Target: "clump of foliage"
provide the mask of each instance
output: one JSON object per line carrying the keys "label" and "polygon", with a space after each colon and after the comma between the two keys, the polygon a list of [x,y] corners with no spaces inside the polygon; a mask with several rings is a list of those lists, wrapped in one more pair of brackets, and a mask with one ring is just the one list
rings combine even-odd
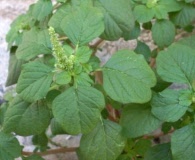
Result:
{"label": "clump of foliage", "polygon": [[[25,160],[43,160],[40,155],[70,151],[76,151],[80,160],[136,160],[140,159],[149,160],[191,160],[195,155],[194,149],[195,143],[195,125],[194,121],[195,113],[195,40],[194,32],[195,0],[57,0],[53,5],[51,0],[40,0],[30,6],[26,14],[22,14],[11,24],[11,28],[6,38],[10,52],[9,75],[7,81],[7,87],[16,83],[16,96],[5,96],[6,102],[0,106],[0,160],[14,160],[14,158],[21,157]],[[126,40],[137,39],[137,45],[135,50],[119,50],[101,67],[99,59],[94,55],[99,48],[99,44],[106,40],[113,41],[121,38]],[[53,136],[60,134],[66,134],[75,135],[82,134],[79,148],[62,148],[51,152],[47,145],[51,142],[47,133],[49,127]],[[25,136],[33,136],[32,140],[36,147],[33,153],[27,153],[21,150],[23,148],[15,137],[16,135]],[[152,146],[151,140],[159,135],[149,134],[159,128],[163,131],[159,136],[171,133],[171,142]],[[151,31],[156,48],[151,51],[147,44],[138,39],[142,34],[141,29]],[[182,86],[177,89],[170,89],[173,83]],[[184,38],[176,39],[182,33],[186,33]],[[95,44],[90,42],[99,37]]]}

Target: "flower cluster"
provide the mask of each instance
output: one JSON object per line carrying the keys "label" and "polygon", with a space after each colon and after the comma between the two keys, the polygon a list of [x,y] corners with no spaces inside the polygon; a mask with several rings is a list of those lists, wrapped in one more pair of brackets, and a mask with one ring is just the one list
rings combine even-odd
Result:
{"label": "flower cluster", "polygon": [[50,38],[52,44],[53,50],[53,54],[56,60],[55,65],[56,68],[64,70],[71,70],[73,69],[75,56],[73,55],[71,55],[68,57],[61,44],[58,39],[58,35],[55,32],[54,28],[52,27],[51,27],[47,30],[49,30]]}

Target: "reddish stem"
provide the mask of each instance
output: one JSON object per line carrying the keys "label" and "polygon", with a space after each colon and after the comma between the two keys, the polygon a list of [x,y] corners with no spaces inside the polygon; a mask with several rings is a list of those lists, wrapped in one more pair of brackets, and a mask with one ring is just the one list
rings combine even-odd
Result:
{"label": "reddish stem", "polygon": [[23,150],[22,155],[29,156],[34,154],[42,156],[47,155],[53,154],[57,154],[61,153],[61,154],[69,152],[75,152],[77,148],[78,147],[74,147],[70,148],[61,148],[49,150],[42,152],[28,152],[24,151]]}

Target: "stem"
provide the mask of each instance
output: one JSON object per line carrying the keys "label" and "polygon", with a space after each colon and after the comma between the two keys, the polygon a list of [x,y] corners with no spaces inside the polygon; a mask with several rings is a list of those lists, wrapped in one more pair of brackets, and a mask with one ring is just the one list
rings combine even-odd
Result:
{"label": "stem", "polygon": [[103,39],[99,39],[99,40],[89,47],[92,48],[97,48],[104,40]]}
{"label": "stem", "polygon": [[77,147],[74,147],[70,148],[61,148],[57,149],[49,150],[43,152],[39,152],[33,153],[35,152],[28,152],[24,151],[23,150],[22,155],[29,156],[35,154],[36,155],[45,156],[43,155],[57,154],[61,153],[62,154],[68,152],[75,152],[77,149]]}
{"label": "stem", "polygon": [[143,139],[149,139],[154,138],[158,138],[166,135],[169,134],[173,133],[173,132],[176,130],[172,129],[166,134],[165,134],[162,132],[158,134],[150,136],[143,136]]}
{"label": "stem", "polygon": [[118,122],[119,116],[120,116],[118,111],[115,109],[109,104],[106,106],[106,108],[109,114],[109,117],[108,117],[111,121]]}
{"label": "stem", "polygon": [[153,68],[154,68],[156,63],[156,59],[155,58],[151,58],[150,61],[150,67]]}
{"label": "stem", "polygon": [[101,84],[102,86],[103,82],[103,78],[102,73],[101,71],[96,71],[95,74],[95,81],[97,84]]}
{"label": "stem", "polygon": [[59,41],[66,40],[68,39],[68,37],[64,37],[66,36],[58,38]]}
{"label": "stem", "polygon": [[99,45],[103,42],[105,41],[102,39],[100,39],[92,45],[90,45],[90,48],[94,49],[94,52],[91,54],[94,56],[96,52]]}
{"label": "stem", "polygon": [[60,3],[56,3],[53,7],[53,10],[55,10],[62,5]]}

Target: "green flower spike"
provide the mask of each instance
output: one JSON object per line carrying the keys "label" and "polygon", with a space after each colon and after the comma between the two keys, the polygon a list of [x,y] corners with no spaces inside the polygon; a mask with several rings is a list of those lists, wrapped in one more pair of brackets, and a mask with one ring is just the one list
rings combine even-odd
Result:
{"label": "green flower spike", "polygon": [[51,27],[47,30],[49,30],[50,38],[53,48],[53,54],[56,60],[55,67],[59,69],[66,70],[72,70],[73,68],[75,56],[73,55],[72,55],[68,57],[67,56],[61,44],[58,40],[58,37],[53,27]]}

